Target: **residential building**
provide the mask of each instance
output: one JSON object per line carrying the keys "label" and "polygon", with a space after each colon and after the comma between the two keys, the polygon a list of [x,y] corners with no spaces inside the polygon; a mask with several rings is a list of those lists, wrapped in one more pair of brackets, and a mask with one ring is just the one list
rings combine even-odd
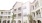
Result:
{"label": "residential building", "polygon": [[[25,4],[26,3],[16,2],[12,9],[14,14],[16,15],[14,20],[15,22],[16,23],[29,23],[28,17],[28,9],[26,8],[28,8],[28,5],[27,4],[29,3],[27,3]],[[25,10],[27,10],[27,11],[25,14],[24,11]],[[26,6],[26,5],[27,5],[27,6]]]}
{"label": "residential building", "polygon": [[29,7],[29,1],[27,2],[25,2],[22,7],[23,9],[23,23],[29,23],[29,15],[28,15],[30,11],[28,10],[30,10]]}
{"label": "residential building", "polygon": [[11,23],[11,10],[0,10],[0,23]]}
{"label": "residential building", "polygon": [[13,12],[15,15],[14,22],[17,23],[23,23],[23,12],[22,7],[23,3],[19,2],[16,2],[14,6],[13,4],[13,9],[12,7]]}
{"label": "residential building", "polygon": [[42,0],[35,0],[31,3],[30,4],[30,9],[33,19],[34,23],[42,23]]}
{"label": "residential building", "polygon": [[28,16],[28,8],[29,8],[27,4],[29,3],[27,2],[25,3],[17,2],[13,5],[13,8],[9,10],[0,10],[0,23],[11,23],[12,22],[12,18],[13,12],[15,14],[14,18],[13,22],[14,21],[13,23],[29,23]]}

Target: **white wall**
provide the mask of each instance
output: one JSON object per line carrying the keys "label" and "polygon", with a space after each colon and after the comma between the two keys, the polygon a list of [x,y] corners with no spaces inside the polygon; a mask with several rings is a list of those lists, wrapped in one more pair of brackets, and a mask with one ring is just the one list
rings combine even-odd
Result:
{"label": "white wall", "polygon": [[[27,23],[29,23],[28,14],[30,14],[30,9],[29,4],[30,6],[29,1],[25,3],[24,2],[23,9],[23,21],[24,23],[27,19]],[[25,15],[27,16],[24,16]]]}

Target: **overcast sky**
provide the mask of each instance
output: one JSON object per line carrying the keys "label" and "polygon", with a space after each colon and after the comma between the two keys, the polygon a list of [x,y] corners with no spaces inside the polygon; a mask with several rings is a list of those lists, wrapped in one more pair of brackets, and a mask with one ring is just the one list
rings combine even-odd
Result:
{"label": "overcast sky", "polygon": [[11,9],[13,5],[14,5],[16,1],[25,3],[26,2],[28,1],[33,2],[33,0],[0,0],[0,10],[7,10]]}

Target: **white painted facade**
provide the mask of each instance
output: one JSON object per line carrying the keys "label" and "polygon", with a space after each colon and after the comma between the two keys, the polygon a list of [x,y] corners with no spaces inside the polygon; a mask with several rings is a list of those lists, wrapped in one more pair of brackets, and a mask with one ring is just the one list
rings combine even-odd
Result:
{"label": "white painted facade", "polygon": [[14,19],[16,23],[23,23],[23,12],[21,6],[22,8],[23,3],[17,2],[16,3],[13,7],[13,13],[17,15],[16,16],[15,19]]}
{"label": "white painted facade", "polygon": [[12,15],[10,10],[0,10],[0,23],[9,23],[7,22],[11,23],[11,15]]}
{"label": "white painted facade", "polygon": [[42,23],[42,0],[34,0],[34,2],[32,3],[30,3],[30,8],[31,12],[34,22],[38,23]]}
{"label": "white painted facade", "polygon": [[[11,23],[12,21],[12,17],[13,13],[16,15],[14,19],[14,23],[29,23],[28,14],[28,9],[29,11],[28,7],[29,8],[27,4],[28,4],[28,2],[24,4],[25,3],[18,2],[17,1],[11,10],[0,10],[0,23]],[[26,10],[25,12],[23,11]]]}
{"label": "white painted facade", "polygon": [[[20,2],[16,2],[16,3],[13,7],[13,11],[14,9],[13,13],[16,14],[16,18],[13,20],[17,21],[15,22],[18,23],[19,20],[20,22],[21,23],[29,23],[28,16],[28,8],[27,10],[28,6],[27,4],[29,3],[27,3],[25,4]],[[25,15],[24,11],[26,7],[26,11],[27,11]],[[20,15],[21,16],[18,15],[19,13]]]}

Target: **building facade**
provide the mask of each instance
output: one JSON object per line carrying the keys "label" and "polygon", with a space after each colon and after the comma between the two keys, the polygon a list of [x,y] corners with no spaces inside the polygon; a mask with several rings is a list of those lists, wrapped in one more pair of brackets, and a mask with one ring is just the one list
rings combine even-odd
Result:
{"label": "building facade", "polygon": [[17,1],[13,7],[13,13],[16,15],[14,19],[15,23],[23,23],[23,12],[22,7],[23,3],[19,2],[18,3]]}
{"label": "building facade", "polygon": [[13,12],[16,16],[14,20],[15,20],[15,23],[29,23],[27,12],[25,15],[24,10],[24,9],[29,10],[26,8],[26,4],[20,2],[16,2],[14,6],[13,7]]}
{"label": "building facade", "polygon": [[[28,5],[27,4],[28,4],[28,2],[24,4],[25,3],[17,2],[13,5],[13,8],[9,10],[0,10],[0,23],[11,23],[12,22],[12,15],[13,15],[13,12],[15,14],[14,21],[13,23],[29,23],[29,20],[28,20]],[[26,11],[26,13],[24,13]],[[26,10],[24,11],[24,10]]]}
{"label": "building facade", "polygon": [[33,19],[34,23],[42,23],[42,0],[34,0],[34,2],[32,3],[30,3],[30,9]]}
{"label": "building facade", "polygon": [[0,23],[11,23],[11,11],[9,10],[0,10]]}

